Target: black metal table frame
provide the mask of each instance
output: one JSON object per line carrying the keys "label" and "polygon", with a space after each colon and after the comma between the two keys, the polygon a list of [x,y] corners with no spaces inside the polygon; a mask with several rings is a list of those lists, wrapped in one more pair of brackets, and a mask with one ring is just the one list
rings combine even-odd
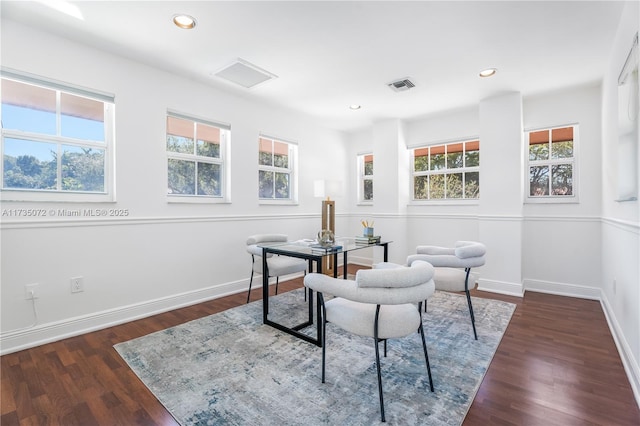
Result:
{"label": "black metal table frame", "polygon": [[[314,324],[313,323],[313,291],[308,288],[308,300],[309,308],[307,321],[292,327],[288,327],[284,325],[268,319],[269,307],[269,277],[267,259],[268,254],[276,254],[308,260],[309,264],[309,272],[313,271],[313,262],[316,262],[316,272],[322,273],[322,261],[324,257],[332,253],[306,253],[280,249],[276,246],[262,246],[263,282],[262,288],[263,292],[263,324],[269,325],[277,329],[321,347],[321,323],[318,319],[316,326],[316,339],[299,331]],[[334,262],[334,278],[337,278],[337,262],[339,253],[343,253],[343,278],[347,280],[347,253],[352,250],[360,249],[370,247],[379,246],[383,247],[384,252],[383,257],[384,262],[388,262],[388,246],[389,242],[384,241],[376,244],[371,244],[345,250],[338,250],[333,252]],[[317,307],[316,319],[321,317],[321,306],[318,300]]]}

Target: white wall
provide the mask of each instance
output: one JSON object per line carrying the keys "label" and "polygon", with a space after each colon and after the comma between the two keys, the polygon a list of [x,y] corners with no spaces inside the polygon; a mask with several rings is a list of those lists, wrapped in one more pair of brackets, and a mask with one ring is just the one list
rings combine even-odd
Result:
{"label": "white wall", "polygon": [[[636,396],[636,400],[640,402],[640,209],[638,201],[617,202],[618,195],[617,190],[618,166],[617,161],[618,115],[617,82],[619,74],[626,59],[634,36],[640,29],[640,4],[636,1],[628,1],[625,6],[602,88],[602,147],[601,151],[602,187],[601,205],[602,209],[602,271],[600,279],[606,312],[626,369]],[[636,161],[636,168],[640,163],[640,156]]]}
{"label": "white wall", "polygon": [[[2,20],[2,66],[116,94],[118,201],[110,207],[130,209],[131,216],[122,220],[3,221],[0,227],[2,240],[1,305],[2,353],[247,288],[249,272],[247,255],[244,250],[245,236],[264,230],[289,233],[292,238],[308,237],[318,231],[320,202],[312,196],[313,181],[321,178],[344,181],[345,192],[336,198],[338,235],[359,234],[361,217],[376,220],[376,232],[395,240],[390,247],[391,261],[403,262],[419,243],[449,245],[460,239],[480,240],[482,212],[478,203],[426,205],[409,204],[407,187],[395,196],[393,210],[374,202],[373,206],[357,205],[355,163],[356,153],[375,150],[375,126],[346,136],[323,127],[321,122],[305,116],[256,103],[102,52]],[[640,20],[639,3],[627,2],[605,82],[522,99],[522,122],[525,129],[578,122],[580,126],[580,204],[525,205],[509,219],[522,226],[521,253],[502,253],[499,262],[521,262],[523,289],[601,299],[637,396],[640,352],[639,286],[640,226],[638,202],[615,203],[617,116],[616,79]],[[232,124],[232,203],[223,205],[168,204],[166,198],[166,160],[164,150],[164,121],[167,107]],[[300,202],[298,206],[258,206],[256,192],[257,134],[261,131],[300,142]],[[399,141],[409,146],[482,136],[479,106],[471,107],[398,123],[398,137],[392,141],[395,150]],[[33,320],[30,302],[24,299],[24,284],[39,283],[39,324],[23,331]],[[69,277],[84,275],[86,292],[71,295],[69,291]],[[500,167],[481,167],[481,174],[491,182],[500,182]],[[406,185],[398,174],[407,162],[396,159],[402,165],[384,165],[381,170],[392,170],[399,185]],[[510,150],[502,160],[522,164],[522,156]],[[3,203],[3,209],[25,205],[21,203]],[[356,260],[366,263],[372,261],[368,254]],[[375,158],[376,165],[386,160],[383,155]]]}
{"label": "white wall", "polygon": [[[40,220],[28,218],[4,218],[1,227],[1,340],[3,353],[156,312],[247,289],[251,259],[244,249],[247,235],[264,231],[288,233],[294,239],[315,235],[320,226],[320,200],[313,198],[313,181],[317,179],[344,181],[348,169],[345,152],[344,134],[324,127],[320,121],[298,113],[260,104],[100,51],[4,20],[2,24],[2,66],[112,94],[116,100],[116,144],[117,202],[100,206],[130,210],[130,216],[121,219],[59,218]],[[226,204],[168,204],[166,196],[165,122],[167,108],[231,124],[232,203]],[[259,205],[257,197],[257,139],[259,131],[299,142],[300,179],[299,204],[295,206]],[[3,202],[2,208],[88,208],[96,205],[78,204]],[[24,298],[24,285],[38,282],[38,323],[34,328],[31,302]],[[85,292],[71,294],[69,278],[84,276]],[[347,196],[339,196],[337,200],[338,228],[343,227]]]}
{"label": "white wall", "polygon": [[523,214],[524,218],[523,276],[526,289],[592,298],[599,298],[601,264],[600,224],[601,174],[600,160],[601,150],[601,90],[600,83],[581,87],[569,88],[552,93],[526,98],[523,103],[524,129],[528,130],[562,125],[579,124],[579,131],[577,149],[578,171],[578,191],[579,203],[541,204],[524,204]]}

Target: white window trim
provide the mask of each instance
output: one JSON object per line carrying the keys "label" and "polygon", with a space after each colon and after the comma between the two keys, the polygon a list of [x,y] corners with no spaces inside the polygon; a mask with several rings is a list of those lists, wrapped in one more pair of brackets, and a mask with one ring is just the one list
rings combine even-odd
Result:
{"label": "white window trim", "polygon": [[[470,136],[470,137],[451,139],[425,144],[417,144],[408,146],[410,161],[410,197],[409,206],[432,205],[479,205],[480,198],[456,198],[434,199],[414,199],[415,189],[415,176],[435,174],[439,174],[431,171],[417,172],[414,171],[415,163],[414,153],[416,149],[425,148],[435,146],[447,145],[460,143],[464,144],[468,142],[476,141],[480,141],[480,136]],[[443,169],[446,170],[458,170],[462,173],[467,172],[478,172],[482,177],[481,166],[465,167],[454,169]]]}
{"label": "white window trim", "polygon": [[[32,74],[5,68],[1,68],[1,76],[28,84],[32,84],[93,99],[104,102],[105,110],[104,118],[105,138],[104,143],[95,143],[95,148],[104,149],[105,153],[104,178],[105,189],[103,193],[76,191],[59,191],[35,189],[12,188],[0,189],[0,201],[33,202],[61,202],[84,203],[112,203],[116,202],[115,174],[115,95],[42,77]],[[49,140],[53,143],[64,143],[67,138],[60,136],[45,135],[21,131],[3,130],[2,137],[15,137],[21,139],[35,137],[39,140]],[[4,142],[1,146],[0,176],[4,176]],[[94,145],[91,141],[85,141],[82,145]],[[74,144],[78,141],[69,139]]]}
{"label": "white window trim", "polygon": [[[358,199],[357,205],[365,205],[369,206],[374,204],[375,196],[375,191],[372,200],[364,200],[364,180],[370,180],[374,183],[374,175],[364,175],[364,160],[366,156],[371,155],[373,156],[373,152],[369,151],[367,152],[358,153],[356,161],[357,161],[357,201]],[[375,162],[375,156],[374,159]]]}
{"label": "white window trim", "polygon": [[[168,182],[168,163],[169,159],[179,159],[217,164],[222,165],[222,182],[221,186],[222,192],[222,196],[212,196],[192,194],[166,194],[166,201],[170,204],[231,204],[231,173],[230,169],[231,159],[230,141],[231,137],[231,125],[229,124],[200,117],[191,114],[187,114],[170,109],[168,109],[165,115],[165,153],[166,157],[165,162],[165,182]],[[191,154],[175,153],[167,151],[166,146],[166,117],[170,117],[169,116],[190,121],[192,121],[219,128],[228,131],[221,134],[220,149],[220,157],[219,159]]]}
{"label": "white window trim", "polygon": [[[525,187],[523,193],[523,204],[579,204],[579,147],[580,143],[579,136],[579,123],[570,123],[558,125],[540,127],[525,129],[525,137],[523,138],[526,145],[524,151],[524,181]],[[530,165],[529,156],[529,142],[528,133],[543,130],[551,130],[565,127],[573,127],[574,136],[573,151],[573,160],[571,161],[573,168],[573,195],[569,196],[559,196],[555,195],[539,196],[534,197],[530,195],[530,182],[529,169]],[[543,164],[551,164],[556,162],[560,164],[566,164],[570,162],[565,159],[559,159],[557,160],[546,160]]]}
{"label": "white window trim", "polygon": [[[284,138],[273,136],[266,133],[258,133],[258,141],[262,138],[284,143],[288,144],[289,156],[289,167],[290,183],[290,198],[286,199],[272,199],[260,198],[259,193],[259,188],[255,188],[258,190],[258,205],[288,205],[295,206],[299,205],[298,198],[298,151],[299,147],[297,142]],[[257,181],[259,184],[259,174],[260,170],[282,172],[282,168],[270,166],[266,166],[258,164],[257,175]]]}

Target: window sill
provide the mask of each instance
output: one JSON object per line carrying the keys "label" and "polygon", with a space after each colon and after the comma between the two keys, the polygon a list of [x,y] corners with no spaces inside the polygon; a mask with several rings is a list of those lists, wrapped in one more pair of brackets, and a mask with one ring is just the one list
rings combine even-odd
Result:
{"label": "window sill", "polygon": [[563,197],[543,196],[537,197],[533,197],[525,196],[524,204],[579,204],[579,200],[577,196]]}
{"label": "window sill", "polygon": [[170,204],[231,204],[231,201],[221,197],[190,196],[178,195],[173,195],[171,196],[167,196],[167,203]]}
{"label": "window sill", "polygon": [[444,199],[439,199],[437,200],[413,200],[407,205],[412,206],[428,206],[441,205],[446,206],[459,205],[463,205],[472,206],[479,205],[479,199],[452,199],[448,200]]}
{"label": "window sill", "polygon": [[279,205],[296,206],[300,204],[295,200],[272,200],[260,199],[258,203],[260,205]]}
{"label": "window sill", "polygon": [[112,194],[98,193],[65,193],[42,191],[34,190],[30,191],[12,190],[2,190],[0,193],[0,201],[5,202],[61,202],[84,203],[112,203],[116,201]]}

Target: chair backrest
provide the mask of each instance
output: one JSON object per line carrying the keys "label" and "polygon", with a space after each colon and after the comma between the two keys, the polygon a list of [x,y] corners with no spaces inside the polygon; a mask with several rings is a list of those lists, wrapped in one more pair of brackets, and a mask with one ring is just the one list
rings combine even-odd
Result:
{"label": "chair backrest", "polygon": [[357,295],[356,300],[365,303],[385,305],[422,302],[433,293],[435,286],[433,281],[434,269],[430,263],[417,261],[410,267],[398,265],[391,267],[381,265],[373,269],[363,269],[358,271],[355,278]]}
{"label": "chair backrest", "polygon": [[289,237],[285,234],[256,234],[249,237],[246,242],[247,246],[247,251],[251,254],[257,256],[262,256],[262,249],[257,245],[260,244],[287,242]]}
{"label": "chair backrest", "polygon": [[434,246],[419,246],[415,249],[417,254],[408,256],[407,263],[409,265],[418,260],[426,261],[437,267],[467,268],[478,267],[485,264],[486,246],[482,243],[470,241],[457,241],[454,248],[449,248]]}

